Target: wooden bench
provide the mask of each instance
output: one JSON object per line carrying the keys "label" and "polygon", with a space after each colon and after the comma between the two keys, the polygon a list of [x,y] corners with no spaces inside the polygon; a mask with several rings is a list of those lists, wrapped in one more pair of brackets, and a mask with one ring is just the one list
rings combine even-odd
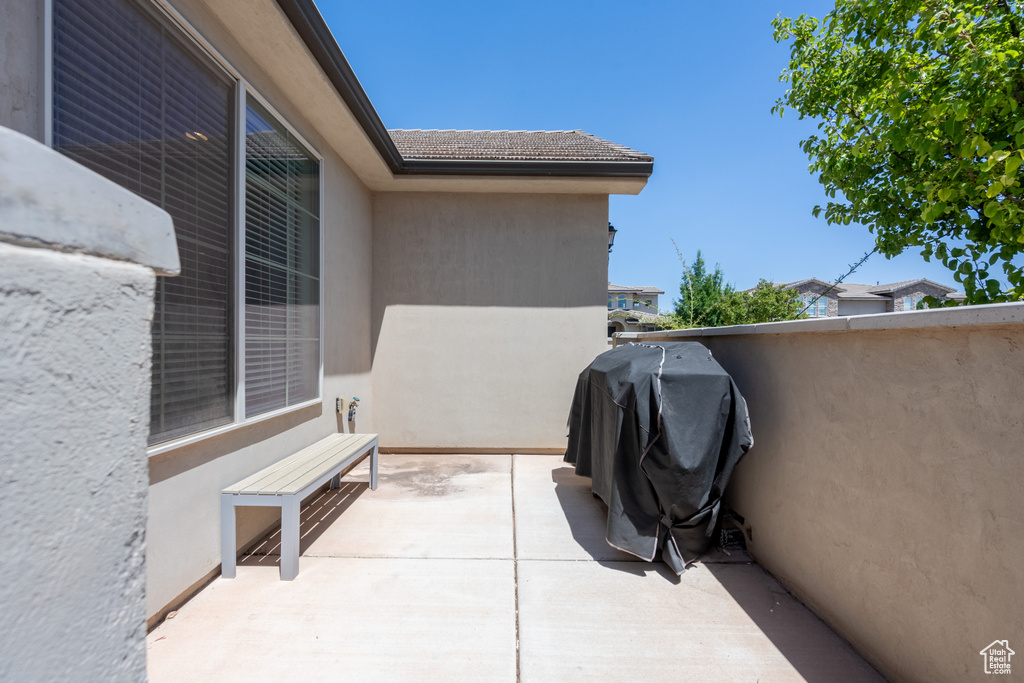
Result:
{"label": "wooden bench", "polygon": [[292,580],[297,576],[299,565],[299,549],[300,509],[303,499],[331,480],[333,486],[339,485],[341,472],[370,454],[370,489],[375,490],[377,486],[378,456],[378,439],[376,434],[334,434],[224,489],[221,496],[221,530],[222,574],[223,578],[234,578],[236,574],[236,541],[235,506],[281,506],[281,529],[280,580]]}

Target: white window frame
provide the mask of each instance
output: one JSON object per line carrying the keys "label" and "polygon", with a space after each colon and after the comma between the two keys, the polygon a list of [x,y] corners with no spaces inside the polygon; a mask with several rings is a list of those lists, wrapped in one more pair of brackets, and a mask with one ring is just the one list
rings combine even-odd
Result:
{"label": "white window frame", "polygon": [[[924,296],[903,296],[903,312],[914,312],[918,310],[916,307],[924,301]],[[910,308],[907,308],[908,300],[910,303]],[[927,305],[926,303],[923,310],[927,310]]]}
{"label": "white window frame", "polygon": [[[828,316],[828,300],[826,296],[810,294],[811,295],[799,296],[797,297],[800,303],[801,308],[806,315],[810,318],[819,318]],[[823,312],[818,313],[820,309],[824,309]]]}
{"label": "white window frame", "polygon": [[[229,432],[323,403],[324,367],[324,293],[325,178],[323,155],[267,100],[176,10],[164,0],[143,0],[163,15],[180,33],[180,37],[190,41],[217,67],[235,81],[235,173],[234,200],[235,222],[231,227],[235,232],[233,265],[235,269],[233,312],[234,328],[235,379],[233,422],[148,447],[147,456],[152,457]],[[288,130],[318,164],[319,258],[318,273],[319,328],[318,332],[319,356],[317,398],[245,419],[245,159],[246,101],[251,97],[274,116],[277,122]],[[53,53],[53,0],[44,0],[42,29],[43,69],[43,122],[44,144],[53,148]]]}

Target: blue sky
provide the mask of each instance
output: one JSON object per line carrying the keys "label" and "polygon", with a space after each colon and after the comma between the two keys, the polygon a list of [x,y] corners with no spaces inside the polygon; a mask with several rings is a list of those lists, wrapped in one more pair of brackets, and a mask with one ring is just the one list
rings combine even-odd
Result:
{"label": "blue sky", "polygon": [[[609,218],[619,231],[609,265],[609,279],[616,284],[657,286],[666,291],[663,309],[678,295],[681,267],[671,240],[675,239],[688,261],[699,247],[709,263],[721,263],[727,280],[744,289],[762,278],[785,282],[811,276],[832,281],[873,246],[873,237],[862,225],[832,226],[810,214],[813,206],[827,201],[821,186],[807,171],[808,161],[797,145],[817,127],[788,113],[782,120],[769,111],[784,88],[777,77],[788,61],[788,48],[773,42],[770,21],[778,14],[824,16],[833,4],[819,0],[738,0],[726,14],[718,3],[677,0],[673,2],[523,1],[512,3],[466,2],[344,2],[320,0],[319,8],[385,124],[388,128],[556,130],[579,128],[654,156],[656,168],[646,188],[638,196],[611,196]],[[925,277],[961,289],[939,262],[927,263],[914,252],[889,260],[876,254],[847,281],[875,283]]]}

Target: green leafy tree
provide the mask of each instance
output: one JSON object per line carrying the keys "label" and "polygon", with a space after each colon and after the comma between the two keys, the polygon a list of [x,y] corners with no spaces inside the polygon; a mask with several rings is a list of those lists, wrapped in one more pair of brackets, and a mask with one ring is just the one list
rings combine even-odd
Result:
{"label": "green leafy tree", "polygon": [[679,327],[712,327],[724,325],[727,316],[725,301],[733,295],[734,291],[732,286],[724,282],[724,275],[718,263],[712,273],[708,271],[700,250],[699,249],[692,264],[688,264],[680,257],[683,267],[683,272],[680,287],[681,298],[675,302],[675,314]]}
{"label": "green leafy tree", "polygon": [[[699,249],[692,264],[687,264],[676,244],[677,254],[683,267],[680,289],[681,298],[675,302],[675,311],[663,312],[656,323],[659,329],[670,329],[747,324],[791,320],[804,317],[797,290],[781,288],[762,278],[751,291],[737,292],[732,285],[726,282],[720,264],[716,264],[713,272],[709,272]],[[866,259],[867,254],[859,263],[851,267],[851,272]]]}
{"label": "green leafy tree", "polygon": [[737,292],[727,303],[726,324],[748,324],[772,322],[797,319],[805,316],[801,314],[802,306],[797,297],[799,293],[795,290],[781,288],[762,278],[753,290],[746,292]]}
{"label": "green leafy tree", "polygon": [[[878,250],[890,259],[908,248],[918,248],[927,261],[935,255],[963,285],[969,304],[1024,299],[1024,274],[1018,257],[1024,250],[1024,199],[1020,171],[1024,158],[1024,45],[1019,34],[1024,25],[1022,3],[1008,0],[837,0],[835,9],[821,20],[804,15],[772,21],[777,42],[792,41],[790,63],[780,78],[790,88],[772,110],[781,114],[787,108],[820,120],[819,133],[801,143],[830,198],[824,212],[829,224],[863,223],[874,233]],[[995,269],[1000,268],[1009,288],[1000,283]]]}

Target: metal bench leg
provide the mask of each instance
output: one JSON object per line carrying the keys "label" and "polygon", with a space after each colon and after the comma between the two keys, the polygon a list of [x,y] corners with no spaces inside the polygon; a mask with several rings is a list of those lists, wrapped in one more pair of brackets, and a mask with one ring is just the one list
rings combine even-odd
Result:
{"label": "metal bench leg", "polygon": [[300,508],[301,502],[297,496],[291,495],[282,496],[280,576],[281,580],[292,580],[297,576],[299,569]]}
{"label": "metal bench leg", "polygon": [[236,556],[237,552],[236,537],[235,508],[232,494],[222,494],[221,501],[221,538],[222,578],[236,578]]}
{"label": "metal bench leg", "polygon": [[370,490],[376,490],[378,485],[378,447],[375,443],[371,456],[370,469]]}

